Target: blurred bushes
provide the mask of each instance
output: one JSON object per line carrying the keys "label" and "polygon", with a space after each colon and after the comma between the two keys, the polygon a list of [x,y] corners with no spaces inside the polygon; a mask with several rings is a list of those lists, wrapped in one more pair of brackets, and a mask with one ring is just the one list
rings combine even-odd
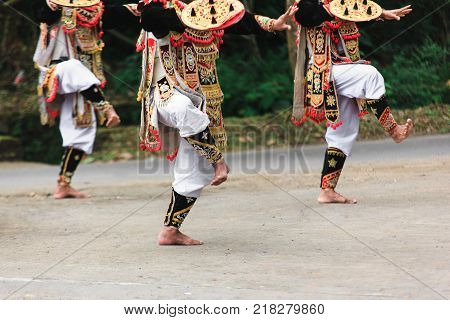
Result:
{"label": "blurred bushes", "polygon": [[449,81],[450,71],[447,65],[448,51],[444,48],[429,40],[411,52],[410,50],[404,50],[393,57],[392,63],[381,70],[386,80],[387,93],[390,101],[393,107],[398,108],[417,107],[434,103],[438,104],[443,103],[449,103]]}
{"label": "blurred bushes", "polygon": [[[377,0],[384,8],[396,8],[409,4],[413,4],[414,12],[399,22],[373,22],[362,29],[361,47],[365,58],[370,59],[385,77],[389,98],[394,109],[399,109],[423,106],[433,103],[449,103],[448,32],[448,5],[446,0]],[[11,9],[0,5],[0,112],[0,135],[14,136],[21,140],[25,159],[49,162],[59,162],[61,139],[57,128],[42,127],[39,122],[35,92],[38,73],[33,68],[32,57],[39,33],[38,25],[24,16],[33,17],[32,6],[37,5],[38,1],[15,0]],[[291,105],[293,87],[292,72],[287,53],[285,34],[281,33],[275,36],[268,34],[260,36],[238,36],[226,35],[219,62],[219,79],[225,94],[224,113],[225,117],[242,117],[272,114],[278,110],[287,110]],[[134,125],[140,123],[140,108],[135,99],[141,72],[140,54],[136,53],[133,43],[138,38],[139,26],[132,28],[116,30],[120,35],[106,32],[104,40],[107,44],[104,54],[104,63],[108,81],[106,95],[118,108],[124,125]],[[286,1],[249,0],[244,2],[252,12],[275,17],[284,11]],[[14,78],[21,71],[25,71],[25,81],[19,86],[12,85]],[[127,3],[128,1],[106,0],[105,3]]]}

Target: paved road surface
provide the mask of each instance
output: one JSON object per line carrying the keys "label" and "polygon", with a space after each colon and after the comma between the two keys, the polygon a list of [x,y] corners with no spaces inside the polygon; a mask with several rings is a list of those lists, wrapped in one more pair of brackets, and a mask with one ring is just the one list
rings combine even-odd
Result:
{"label": "paved road surface", "polygon": [[[0,298],[18,299],[278,299],[441,299],[450,297],[450,199],[448,191],[450,172],[450,135],[416,138],[398,146],[389,141],[359,142],[341,180],[340,192],[359,198],[359,204],[354,206],[331,205],[322,207],[315,202],[324,146],[304,147],[304,158],[298,158],[298,152],[279,151],[261,153],[251,165],[241,159],[252,158],[253,154],[232,154],[229,159],[233,169],[233,175],[227,184],[219,188],[208,188],[188,218],[183,229],[187,233],[206,241],[204,246],[193,248],[156,246],[155,241],[169,198],[170,178],[160,160],[99,165],[83,165],[77,173],[74,183],[92,196],[88,199],[55,201],[46,196],[53,188],[57,167],[35,164],[0,164]],[[155,175],[138,174],[149,161],[154,161]]]}

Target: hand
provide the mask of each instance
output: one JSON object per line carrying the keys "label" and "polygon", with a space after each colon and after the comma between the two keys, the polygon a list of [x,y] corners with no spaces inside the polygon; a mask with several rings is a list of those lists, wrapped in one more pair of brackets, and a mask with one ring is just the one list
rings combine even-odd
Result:
{"label": "hand", "polygon": [[412,10],[411,5],[410,5],[403,7],[403,8],[391,10],[383,10],[381,17],[382,18],[386,20],[396,20],[398,21],[403,17],[412,12]]}
{"label": "hand", "polygon": [[106,126],[107,128],[111,128],[115,127],[119,125],[121,121],[120,118],[116,112],[113,107],[110,107],[105,113],[107,119]]}
{"label": "hand", "polygon": [[280,31],[291,30],[291,26],[287,23],[295,14],[298,10],[298,7],[295,5],[293,5],[282,15],[275,21],[274,26],[274,31]]}
{"label": "hand", "polygon": [[58,5],[53,3],[53,2],[50,1],[52,0],[46,0],[46,2],[49,8],[53,11],[54,11],[58,10],[59,6]]}

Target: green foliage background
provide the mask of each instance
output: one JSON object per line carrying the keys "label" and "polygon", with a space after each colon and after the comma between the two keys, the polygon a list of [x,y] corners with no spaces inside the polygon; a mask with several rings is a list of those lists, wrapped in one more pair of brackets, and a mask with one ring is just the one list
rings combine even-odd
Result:
{"label": "green foliage background", "polygon": [[[389,97],[393,108],[407,108],[423,106],[433,103],[449,103],[448,32],[449,0],[378,0],[384,8],[396,8],[409,4],[413,4],[414,12],[399,22],[374,22],[362,27],[361,48],[364,56],[380,69],[385,78]],[[59,138],[56,128],[41,128],[36,110],[35,89],[38,74],[33,68],[32,57],[39,33],[39,27],[33,20],[33,7],[39,6],[43,1],[8,0],[0,2],[0,134],[12,135],[20,138],[24,143],[26,159],[41,159],[47,161],[56,161],[59,157]],[[226,117],[246,117],[273,113],[290,108],[293,89],[292,73],[285,34],[271,35],[261,36],[226,36],[219,63],[219,77],[226,96],[223,111]],[[104,52],[105,67],[109,81],[107,95],[118,107],[125,125],[139,124],[139,108],[135,98],[141,71],[139,54],[135,53],[134,42],[139,32],[139,26],[125,30],[117,30],[112,34],[107,32],[105,39],[107,46]],[[276,17],[285,10],[287,0],[253,0],[244,2],[251,12]],[[26,81],[19,86],[11,84],[20,70],[25,70]],[[117,1],[106,1],[106,3],[124,3],[128,1]],[[9,7],[1,5],[5,2],[10,3]]]}

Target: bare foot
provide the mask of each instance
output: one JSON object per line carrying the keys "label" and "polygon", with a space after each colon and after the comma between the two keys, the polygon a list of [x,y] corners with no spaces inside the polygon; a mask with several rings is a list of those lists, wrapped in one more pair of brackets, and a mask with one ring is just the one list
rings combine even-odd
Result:
{"label": "bare foot", "polygon": [[79,199],[86,198],[86,196],[82,193],[74,189],[69,185],[64,186],[58,185],[56,191],[53,196],[55,200],[56,199],[74,198]]}
{"label": "bare foot", "polygon": [[334,203],[343,204],[357,204],[357,200],[355,199],[350,199],[346,198],[338,193],[333,189],[322,189],[319,196],[318,201],[319,203],[324,204],[330,204]]}
{"label": "bare foot", "polygon": [[216,186],[218,186],[227,180],[228,176],[229,169],[226,163],[225,164],[225,160],[222,160],[217,163],[216,163],[214,167],[215,169],[215,175],[211,183],[211,185]]}
{"label": "bare foot", "polygon": [[106,111],[107,124],[106,122],[106,124],[107,128],[111,128],[116,126],[120,124],[121,121],[120,118],[113,107],[112,109],[112,107]]}
{"label": "bare foot", "polygon": [[203,242],[196,240],[193,239],[187,236],[182,233],[177,229],[172,227],[163,227],[158,237],[158,244],[161,245],[179,245],[188,246],[201,245],[204,243]]}
{"label": "bare foot", "polygon": [[412,133],[414,125],[413,126],[413,121],[410,119],[408,119],[405,125],[397,125],[390,133],[390,134],[392,138],[396,143],[400,143],[404,141]]}

